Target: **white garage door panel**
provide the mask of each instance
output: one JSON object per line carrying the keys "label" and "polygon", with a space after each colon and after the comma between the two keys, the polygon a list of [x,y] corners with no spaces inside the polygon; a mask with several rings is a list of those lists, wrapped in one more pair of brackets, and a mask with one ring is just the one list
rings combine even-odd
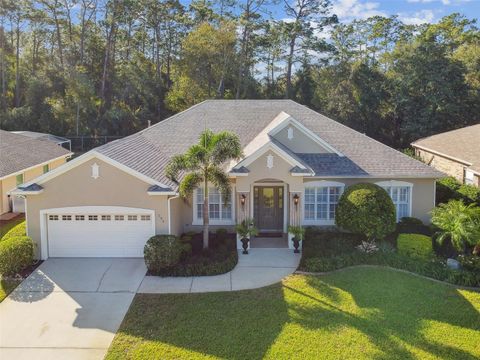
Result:
{"label": "white garage door panel", "polygon": [[146,242],[154,233],[152,221],[152,216],[147,220],[142,220],[139,214],[136,220],[127,220],[128,216],[124,214],[124,220],[114,220],[114,215],[111,215],[111,220],[101,220],[101,215],[98,213],[98,220],[88,220],[88,214],[84,213],[85,220],[75,220],[75,215],[71,215],[71,220],[62,220],[62,214],[58,214],[58,220],[54,220],[48,217],[48,245],[50,257],[143,257],[143,250]]}

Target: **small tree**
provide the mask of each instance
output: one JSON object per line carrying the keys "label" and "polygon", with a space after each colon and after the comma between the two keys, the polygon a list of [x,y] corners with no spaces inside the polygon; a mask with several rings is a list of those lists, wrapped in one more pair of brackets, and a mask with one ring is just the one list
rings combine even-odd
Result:
{"label": "small tree", "polygon": [[[227,173],[223,170],[222,166],[227,162],[233,159],[239,159],[242,155],[242,151],[240,141],[237,135],[226,131],[214,134],[211,130],[206,130],[201,133],[198,143],[192,146],[183,154],[174,156],[166,167],[166,176],[173,181],[179,183],[179,193],[181,197],[186,198],[190,197],[198,186],[203,186],[204,203],[203,206],[203,247],[208,248],[209,238],[209,208],[208,197],[209,193],[208,189],[209,183],[216,187],[224,198],[230,197],[230,181]],[[184,175],[182,179],[179,181],[180,175]]]}
{"label": "small tree", "polygon": [[445,204],[441,204],[432,211],[432,224],[436,226],[439,230],[436,234],[436,239],[439,243],[443,243],[448,238],[457,251],[465,252],[467,244],[474,245],[480,241],[480,208],[475,206],[474,204],[466,205],[460,200],[452,200]]}
{"label": "small tree", "polygon": [[396,216],[394,204],[386,191],[377,185],[366,183],[361,183],[349,187],[342,195],[339,201],[336,212],[336,225],[346,230],[365,235],[368,241],[372,242],[376,239],[380,239],[384,237],[395,230]]}

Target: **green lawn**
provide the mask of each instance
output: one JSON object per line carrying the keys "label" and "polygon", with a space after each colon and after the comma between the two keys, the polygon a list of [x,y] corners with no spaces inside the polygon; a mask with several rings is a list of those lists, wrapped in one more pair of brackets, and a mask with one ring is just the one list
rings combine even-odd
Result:
{"label": "green lawn", "polygon": [[371,359],[478,359],[480,355],[480,293],[461,290],[393,270],[373,268],[352,268],[322,277],[293,275],[285,279],[283,283],[260,289],[226,293],[153,295],[141,294],[137,295],[107,354],[107,359],[210,359],[217,358],[240,359]]}

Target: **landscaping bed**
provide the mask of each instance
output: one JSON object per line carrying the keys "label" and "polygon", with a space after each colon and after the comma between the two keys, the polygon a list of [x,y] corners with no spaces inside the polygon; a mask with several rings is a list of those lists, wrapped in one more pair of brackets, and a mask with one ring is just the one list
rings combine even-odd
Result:
{"label": "landscaping bed", "polygon": [[480,357],[478,342],[480,335],[480,293],[462,290],[393,270],[373,268],[356,268],[321,276],[292,275],[277,284],[264,288],[234,292],[190,294],[137,294],[109,349],[106,359],[325,359],[474,359]]}
{"label": "landscaping bed", "polygon": [[202,233],[191,233],[183,235],[180,240],[185,246],[179,261],[175,265],[158,269],[155,271],[149,270],[147,275],[188,277],[186,276],[210,276],[223,274],[232,270],[236,265],[238,261],[238,253],[236,247],[236,238],[235,234],[228,234],[222,231],[218,233],[210,234],[209,249],[203,249],[202,242]]}
{"label": "landscaping bed", "polygon": [[[426,236],[418,238],[418,234],[406,234],[401,231],[412,231],[411,226],[406,229],[399,226],[396,232],[390,236],[385,241],[378,243],[376,251],[367,252],[358,249],[364,238],[360,235],[332,231],[328,232],[320,231],[314,228],[307,229],[303,247],[303,254],[299,270],[309,272],[326,272],[356,265],[380,265],[410,271],[424,276],[462,286],[480,287],[480,272],[475,269],[476,264],[468,265],[469,257],[465,262],[466,266],[462,269],[456,270],[447,267],[446,260],[433,252],[432,239]],[[409,248],[409,243],[418,241],[426,238],[429,243],[430,249],[430,255],[428,255],[428,244],[420,246]],[[399,250],[394,239],[398,238],[402,240],[402,235],[411,235],[404,242],[400,242]],[[419,227],[423,233],[427,233],[427,226]],[[415,255],[411,252],[415,249]]]}

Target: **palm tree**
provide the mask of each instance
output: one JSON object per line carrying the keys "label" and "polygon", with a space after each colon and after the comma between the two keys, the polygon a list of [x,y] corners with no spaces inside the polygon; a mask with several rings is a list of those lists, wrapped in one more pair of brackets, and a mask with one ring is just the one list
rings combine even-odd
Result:
{"label": "palm tree", "polygon": [[[209,193],[208,188],[209,183],[216,187],[219,191],[224,199],[228,199],[230,195],[230,183],[228,175],[223,169],[223,165],[228,161],[242,157],[242,150],[239,138],[236,134],[226,131],[215,133],[207,129],[201,133],[198,143],[192,146],[183,154],[177,155],[172,158],[166,168],[166,176],[173,181],[179,184],[179,193],[182,198],[187,198],[191,196],[196,188],[203,184],[203,193],[204,197],[203,210],[203,247],[208,249],[209,223],[209,210],[208,197]],[[179,181],[179,179],[183,174],[183,178]]]}
{"label": "palm tree", "polygon": [[440,243],[447,239],[451,240],[453,246],[459,251],[464,252],[467,244],[474,245],[480,240],[480,209],[473,204],[465,205],[461,200],[452,200],[445,204],[441,204],[432,211],[432,224],[439,228],[437,234],[437,241]]}

